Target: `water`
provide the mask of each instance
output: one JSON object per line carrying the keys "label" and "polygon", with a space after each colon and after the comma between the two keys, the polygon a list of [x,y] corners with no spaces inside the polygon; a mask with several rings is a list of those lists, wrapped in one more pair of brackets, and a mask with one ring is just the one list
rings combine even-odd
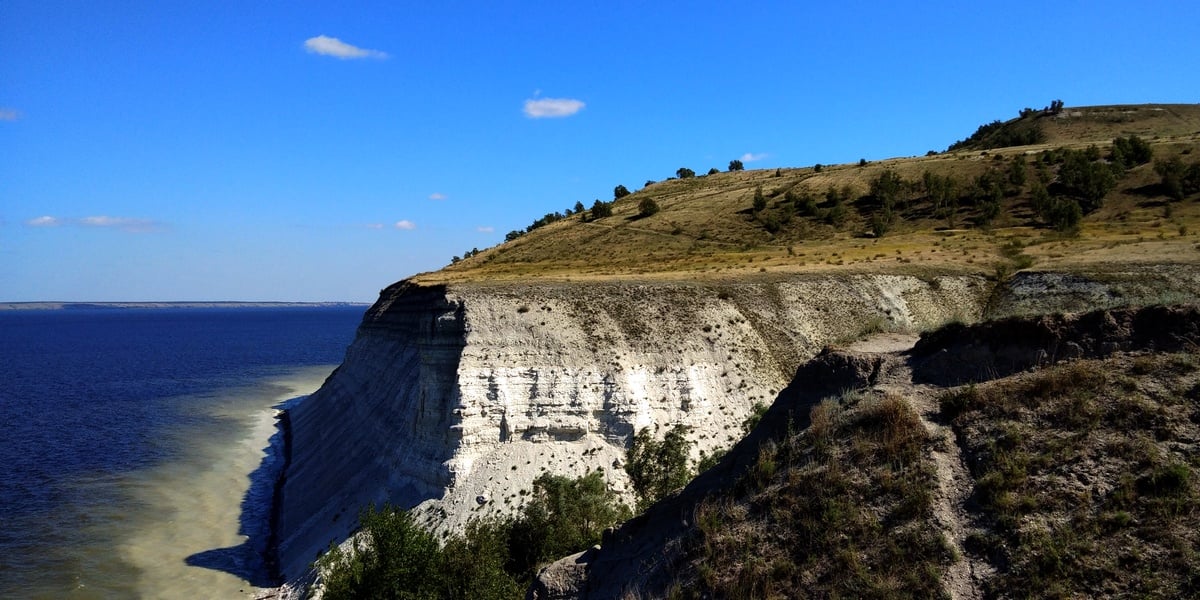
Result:
{"label": "water", "polygon": [[0,312],[0,561],[0,597],[153,598],[238,597],[270,582],[260,554],[265,547],[273,469],[277,468],[269,443],[278,404],[314,391],[341,360],[365,308],[361,307],[150,309],[95,309]]}

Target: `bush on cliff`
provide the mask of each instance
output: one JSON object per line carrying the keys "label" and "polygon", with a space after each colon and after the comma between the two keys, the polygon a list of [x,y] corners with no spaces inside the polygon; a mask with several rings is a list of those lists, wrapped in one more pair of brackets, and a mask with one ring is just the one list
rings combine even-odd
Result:
{"label": "bush on cliff", "polygon": [[599,543],[604,529],[628,519],[631,515],[630,509],[619,501],[616,494],[608,488],[601,471],[593,471],[582,477],[574,479],[560,476],[542,475],[534,483],[533,499],[524,507],[519,517],[510,524],[508,537],[511,556],[508,570],[524,579],[531,579],[537,568],[544,563],[575,553]]}
{"label": "bush on cliff", "polygon": [[688,463],[690,445],[686,438],[688,427],[681,425],[677,425],[671,429],[661,441],[655,439],[652,433],[647,429],[637,433],[634,437],[625,467],[638,498],[639,510],[643,510],[658,500],[681,488],[689,482],[693,475]]}
{"label": "bush on cliff", "polygon": [[471,521],[461,535],[451,535],[441,546],[433,535],[420,526],[408,512],[389,506],[367,508],[360,517],[362,529],[347,551],[333,546],[318,562],[325,588],[325,598],[332,600],[365,598],[419,600],[494,600],[519,598],[539,567],[552,560],[577,552],[599,543],[603,530],[631,517],[631,512],[608,487],[601,471],[595,471],[577,479],[544,475],[535,480],[533,498],[515,518]]}

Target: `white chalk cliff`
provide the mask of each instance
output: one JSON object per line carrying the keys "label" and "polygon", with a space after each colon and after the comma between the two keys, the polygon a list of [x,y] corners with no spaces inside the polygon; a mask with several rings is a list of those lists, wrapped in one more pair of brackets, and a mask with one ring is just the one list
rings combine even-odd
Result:
{"label": "white chalk cliff", "polygon": [[678,283],[479,284],[423,287],[405,281],[387,288],[366,315],[343,363],[316,393],[290,410],[290,460],[276,503],[279,564],[284,577],[298,577],[323,550],[347,537],[362,506],[385,502],[413,508],[435,529],[457,528],[472,516],[517,509],[538,474],[577,475],[601,468],[617,490],[628,484],[621,466],[632,433],[647,427],[660,432],[676,424],[689,425],[697,454],[727,447],[741,436],[741,424],[755,403],[770,403],[791,377],[797,365],[829,343],[874,327],[920,330],[954,319],[978,320],[992,291],[984,278],[969,276],[923,278],[885,275],[837,275],[722,285]]}

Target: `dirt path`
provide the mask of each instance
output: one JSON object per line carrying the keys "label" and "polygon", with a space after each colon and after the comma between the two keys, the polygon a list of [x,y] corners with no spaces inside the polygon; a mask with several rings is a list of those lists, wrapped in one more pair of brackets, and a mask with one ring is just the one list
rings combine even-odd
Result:
{"label": "dirt path", "polygon": [[995,570],[984,561],[972,558],[962,547],[966,539],[974,530],[966,505],[972,489],[971,479],[952,428],[938,422],[939,409],[937,399],[944,388],[915,383],[906,353],[916,341],[917,336],[904,334],[880,334],[852,344],[849,349],[857,352],[876,353],[884,356],[884,362],[874,386],[878,390],[905,398],[915,408],[934,443],[932,455],[936,470],[937,484],[933,505],[934,519],[958,557],[945,574],[944,583],[947,591],[954,600],[977,600],[982,598],[982,584]]}

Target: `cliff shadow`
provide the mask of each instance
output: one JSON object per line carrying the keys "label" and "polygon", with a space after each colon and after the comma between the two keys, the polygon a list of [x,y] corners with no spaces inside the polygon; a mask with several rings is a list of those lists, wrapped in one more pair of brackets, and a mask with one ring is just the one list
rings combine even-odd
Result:
{"label": "cliff shadow", "polygon": [[240,578],[257,587],[272,587],[281,584],[277,558],[274,554],[276,528],[274,522],[277,514],[278,488],[282,481],[281,477],[287,468],[289,449],[289,435],[286,410],[308,396],[297,396],[271,407],[282,411],[276,419],[276,432],[270,437],[258,467],[248,475],[250,484],[241,501],[238,534],[247,538],[239,545],[202,551],[186,557],[185,563],[190,566],[225,572]]}

